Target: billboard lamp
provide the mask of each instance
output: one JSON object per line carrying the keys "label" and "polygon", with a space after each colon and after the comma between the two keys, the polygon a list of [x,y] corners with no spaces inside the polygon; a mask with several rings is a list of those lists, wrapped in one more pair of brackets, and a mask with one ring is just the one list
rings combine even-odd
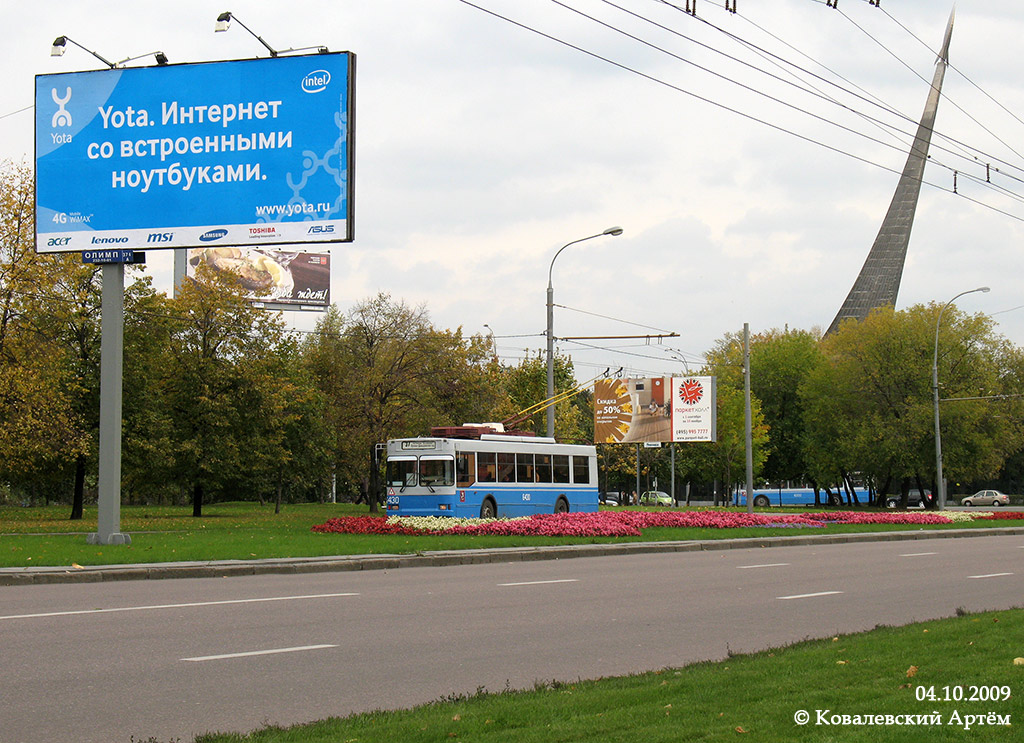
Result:
{"label": "billboard lamp", "polygon": [[156,51],[128,58],[115,63],[115,66],[122,66],[126,63],[152,55],[153,55],[158,66],[163,66],[168,64],[168,57],[161,51]]}
{"label": "billboard lamp", "polygon": [[254,32],[229,11],[222,13],[217,17],[214,32],[224,32],[228,30],[232,20],[236,21],[240,25],[262,44],[270,53],[271,57],[276,57],[280,54],[316,49],[321,54],[329,53],[327,46],[314,46],[299,48],[300,49],[291,48],[279,51],[270,46],[265,40]]}
{"label": "billboard lamp", "polygon": [[66,36],[62,35],[57,37],[54,41],[52,46],[51,53],[51,57],[58,57],[62,56],[66,48],[66,44],[69,42],[90,53],[109,67],[113,69],[116,65],[89,48],[85,47]]}

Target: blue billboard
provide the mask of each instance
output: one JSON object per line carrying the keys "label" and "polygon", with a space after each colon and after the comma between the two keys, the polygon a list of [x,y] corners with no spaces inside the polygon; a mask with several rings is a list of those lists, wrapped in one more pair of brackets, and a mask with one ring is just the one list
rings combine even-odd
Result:
{"label": "blue billboard", "polygon": [[36,252],[74,252],[97,249],[207,247],[341,242],[353,240],[353,116],[355,56],[347,52],[301,56],[41,75],[35,76]]}

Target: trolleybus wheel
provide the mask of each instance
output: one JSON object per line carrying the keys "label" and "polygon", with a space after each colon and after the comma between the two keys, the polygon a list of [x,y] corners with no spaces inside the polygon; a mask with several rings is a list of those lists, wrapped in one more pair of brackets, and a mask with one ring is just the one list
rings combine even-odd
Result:
{"label": "trolleybus wheel", "polygon": [[762,508],[770,506],[770,502],[768,498],[764,495],[760,495],[755,497],[753,503],[755,507]]}
{"label": "trolleybus wheel", "polygon": [[485,519],[492,519],[496,517],[496,507],[493,499],[488,497],[483,500],[480,512],[480,518]]}
{"label": "trolleybus wheel", "polygon": [[570,509],[568,501],[563,497],[559,497],[556,502],[554,513],[567,513]]}

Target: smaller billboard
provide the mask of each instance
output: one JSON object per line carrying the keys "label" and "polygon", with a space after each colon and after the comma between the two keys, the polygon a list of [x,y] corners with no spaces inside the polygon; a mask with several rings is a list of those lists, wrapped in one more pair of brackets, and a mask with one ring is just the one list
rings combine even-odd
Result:
{"label": "smaller billboard", "polygon": [[717,440],[716,378],[711,376],[703,377],[671,377],[672,393],[671,397],[672,441],[679,442],[707,442]]}
{"label": "smaller billboard", "polygon": [[713,441],[717,438],[716,393],[714,377],[657,377],[651,378],[598,380],[594,385],[595,443],[685,442]]}
{"label": "smaller billboard", "polygon": [[193,277],[199,264],[205,264],[216,271],[230,271],[238,277],[243,287],[249,292],[248,298],[254,302],[298,308],[327,308],[330,304],[330,255],[325,253],[290,252],[229,247],[214,248],[195,248],[188,251],[187,275]]}

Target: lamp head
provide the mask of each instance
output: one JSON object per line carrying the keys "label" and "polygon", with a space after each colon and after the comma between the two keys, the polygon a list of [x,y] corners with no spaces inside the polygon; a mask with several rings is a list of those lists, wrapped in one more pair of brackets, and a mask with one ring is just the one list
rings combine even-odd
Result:
{"label": "lamp head", "polygon": [[217,17],[214,32],[223,32],[228,30],[232,17],[231,12],[223,12]]}
{"label": "lamp head", "polygon": [[990,287],[986,286],[982,287],[981,287],[976,291],[979,291],[983,293],[987,293],[990,291]]}
{"label": "lamp head", "polygon": [[164,53],[159,51],[154,54],[156,62],[159,66],[163,66],[168,64],[168,59]]}
{"label": "lamp head", "polygon": [[602,235],[614,236],[618,236],[624,233],[622,227],[614,226],[616,227],[611,227],[603,231]]}
{"label": "lamp head", "polygon": [[64,54],[67,40],[65,36],[59,36],[54,40],[51,51],[51,57],[59,57]]}

